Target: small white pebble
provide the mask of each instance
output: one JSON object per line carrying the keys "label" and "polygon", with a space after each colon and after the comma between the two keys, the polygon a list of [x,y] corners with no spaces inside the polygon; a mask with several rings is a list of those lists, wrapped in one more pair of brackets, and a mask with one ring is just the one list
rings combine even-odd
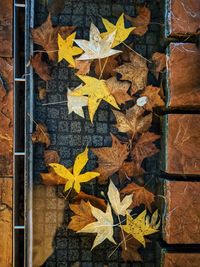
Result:
{"label": "small white pebble", "polygon": [[148,101],[148,97],[147,96],[143,96],[143,97],[138,98],[136,102],[137,105],[141,107],[145,105]]}

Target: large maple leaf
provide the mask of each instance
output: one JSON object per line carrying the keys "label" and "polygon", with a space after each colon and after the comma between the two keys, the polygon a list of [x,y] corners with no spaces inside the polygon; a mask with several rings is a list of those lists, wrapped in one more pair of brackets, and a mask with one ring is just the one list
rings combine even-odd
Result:
{"label": "large maple leaf", "polygon": [[68,36],[74,31],[75,27],[73,26],[61,26],[53,27],[51,19],[50,13],[47,19],[42,25],[35,29],[31,29],[32,39],[33,37],[33,42],[43,47],[45,51],[46,51],[48,55],[50,60],[55,61],[57,60],[58,50],[57,37],[58,39],[58,32],[64,39]]}
{"label": "large maple leaf", "polygon": [[88,76],[78,75],[79,78],[86,84],[79,88],[78,88],[71,93],[70,95],[75,96],[80,96],[87,95],[88,97],[88,108],[91,121],[92,123],[96,111],[102,100],[106,101],[107,102],[117,109],[119,109],[119,108],[114,97],[110,94],[109,90],[107,87],[105,80],[100,80],[93,77]]}
{"label": "large maple leaf", "polygon": [[57,163],[53,163],[49,164],[53,169],[55,173],[65,179],[66,179],[66,182],[64,191],[66,191],[70,189],[70,188],[74,188],[77,193],[81,192],[80,191],[80,184],[91,180],[100,175],[98,172],[87,172],[83,174],[81,174],[82,169],[84,168],[88,161],[88,148],[86,148],[83,152],[76,157],[75,162],[73,168],[73,172],[70,172],[67,168],[62,165]]}
{"label": "large maple leaf", "polygon": [[134,94],[138,92],[139,90],[143,90],[145,87],[147,83],[147,79],[148,71],[146,60],[140,56],[134,53],[130,53],[130,61],[132,62],[126,63],[125,63],[114,70],[122,75],[121,80],[126,80],[131,81],[132,85],[131,88],[132,94]]}
{"label": "large maple leaf", "polygon": [[31,56],[30,63],[34,69],[35,71],[39,76],[39,77],[45,81],[51,80],[52,78],[50,74],[50,66],[44,61],[42,61],[42,53],[39,53],[35,54],[32,58]]}
{"label": "large maple leaf", "polygon": [[98,163],[99,165],[96,171],[100,173],[100,177],[98,178],[98,182],[102,184],[102,183],[106,183],[107,179],[122,168],[123,164],[129,153],[128,151],[127,144],[121,144],[121,143],[115,136],[111,134],[112,140],[112,147],[95,148],[91,150],[95,153],[94,154],[98,156]]}

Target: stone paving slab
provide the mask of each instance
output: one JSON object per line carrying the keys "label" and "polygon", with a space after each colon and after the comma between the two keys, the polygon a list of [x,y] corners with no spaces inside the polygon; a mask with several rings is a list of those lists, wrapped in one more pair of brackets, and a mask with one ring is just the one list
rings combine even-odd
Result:
{"label": "stone paving slab", "polygon": [[173,108],[200,108],[200,76],[199,72],[200,68],[200,50],[195,44],[183,43],[171,43],[169,47],[169,55],[167,63],[167,72],[168,84],[167,93],[168,97],[167,102],[167,106]]}
{"label": "stone paving slab", "polygon": [[165,139],[165,146],[163,145],[164,154],[163,161],[164,165],[163,170],[169,174],[188,175],[199,175],[200,171],[200,114],[170,114],[165,116],[165,129],[164,131],[166,136]]}
{"label": "stone paving slab", "polygon": [[176,253],[164,252],[163,255],[162,267],[199,267],[200,265],[200,253]]}
{"label": "stone paving slab", "polygon": [[163,214],[163,236],[165,241],[169,244],[200,244],[200,190],[200,182],[192,182],[170,181],[165,181],[165,195],[164,193],[165,201],[165,214]]}

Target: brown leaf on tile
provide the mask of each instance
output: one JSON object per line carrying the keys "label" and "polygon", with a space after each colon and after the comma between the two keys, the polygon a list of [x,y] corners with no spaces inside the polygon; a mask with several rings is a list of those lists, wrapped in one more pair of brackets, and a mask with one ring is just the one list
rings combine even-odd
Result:
{"label": "brown leaf on tile", "polygon": [[40,123],[36,125],[36,130],[32,135],[32,142],[35,143],[44,143],[46,146],[47,148],[50,144],[50,139],[49,135],[47,131],[47,127],[42,123]]}
{"label": "brown leaf on tile", "polygon": [[102,67],[103,71],[102,77],[105,79],[111,78],[110,77],[115,75],[115,73],[114,69],[118,66],[118,62],[116,58],[118,56],[114,55],[107,58],[101,59],[100,58],[100,63],[99,65],[99,60],[95,60],[94,62],[95,66],[95,72],[97,76],[98,77],[99,77],[101,73],[100,65],[101,63],[101,69]]}
{"label": "brown leaf on tile", "polygon": [[160,72],[164,69],[166,68],[166,55],[163,53],[155,52],[152,57],[152,59],[155,64],[156,68],[156,72]]}
{"label": "brown leaf on tile", "polygon": [[51,169],[49,173],[40,173],[41,176],[44,184],[47,185],[65,185],[66,183],[66,179],[63,178],[59,176],[52,170]]}
{"label": "brown leaf on tile", "polygon": [[151,12],[147,7],[143,6],[144,7],[140,6],[137,9],[138,16],[135,18],[133,18],[127,15],[125,15],[126,19],[130,21],[134,27],[136,27],[137,28],[133,30],[132,33],[133,34],[137,35],[142,36],[148,31],[148,26],[150,22],[151,18]]}
{"label": "brown leaf on tile", "polygon": [[162,90],[158,87],[155,87],[151,85],[150,85],[146,87],[140,97],[145,96],[149,99],[147,99],[147,103],[143,106],[146,110],[151,111],[152,111],[154,107],[162,107],[166,104],[165,103],[161,97],[160,94],[160,90]]}
{"label": "brown leaf on tile", "polygon": [[138,178],[143,175],[145,171],[144,170],[136,161],[132,160],[133,161],[125,162],[124,162],[120,170],[119,171],[119,177],[120,181],[122,181],[123,183],[123,181],[132,177]]}
{"label": "brown leaf on tile", "polygon": [[52,150],[45,150],[44,153],[44,161],[46,166],[47,166],[51,163],[58,163],[60,162],[60,158],[57,152],[58,151]]}
{"label": "brown leaf on tile", "polygon": [[152,211],[151,206],[151,205],[154,201],[154,194],[149,191],[142,186],[140,186],[134,183],[130,183],[132,184],[129,184],[124,188],[120,191],[121,196],[124,198],[126,195],[133,194],[133,201],[130,207],[130,209],[132,209],[142,204],[143,204],[148,208],[150,212]]}
{"label": "brown leaf on tile", "polygon": [[[75,65],[75,67],[78,71],[77,70],[76,75],[85,75],[89,73],[90,71],[91,61],[89,60],[75,60],[76,67]],[[73,67],[74,68],[72,65],[69,65],[69,67]]]}
{"label": "brown leaf on tile", "polygon": [[34,69],[35,71],[40,77],[42,79],[45,81],[51,80],[53,78],[50,75],[50,68],[48,64],[46,62],[42,61],[42,53],[38,53],[36,54],[30,59],[30,63]]}
{"label": "brown leaf on tile", "polygon": [[38,90],[38,99],[40,100],[44,100],[46,96],[46,89],[41,87],[39,87]]}

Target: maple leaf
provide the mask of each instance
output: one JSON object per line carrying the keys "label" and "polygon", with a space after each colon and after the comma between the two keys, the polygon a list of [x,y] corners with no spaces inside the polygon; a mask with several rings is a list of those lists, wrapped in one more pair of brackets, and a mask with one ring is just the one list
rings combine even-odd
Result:
{"label": "maple leaf", "polygon": [[154,194],[149,191],[145,189],[145,187],[137,185],[138,184],[132,183],[130,184],[129,184],[124,188],[120,191],[121,196],[125,196],[131,194],[132,194],[132,202],[130,206],[130,209],[132,209],[142,204],[144,204],[149,210],[151,213],[151,205],[154,201]]}
{"label": "maple leaf", "polygon": [[117,122],[116,126],[120,132],[124,132],[132,135],[132,137],[134,137],[136,133],[142,133],[146,131],[150,128],[152,120],[152,115],[151,113],[145,116],[143,115],[144,113],[144,109],[136,105],[131,108],[127,110],[126,114],[116,111],[113,111],[114,114],[116,118]]}
{"label": "maple leaf", "polygon": [[106,85],[106,84],[105,80],[100,80],[93,77],[88,76],[78,75],[78,76],[85,84],[85,85],[79,88],[78,88],[71,93],[72,96],[79,96],[88,95],[88,106],[89,114],[91,122],[93,122],[93,119],[96,111],[102,100],[106,101],[114,107],[118,109],[119,109],[114,97],[111,95]]}
{"label": "maple leaf", "polygon": [[73,45],[74,39],[76,35],[76,32],[74,32],[64,40],[61,36],[62,35],[58,34],[58,49],[59,47],[58,54],[58,62],[59,62],[63,59],[64,59],[74,67],[76,66],[75,61],[73,57],[74,56],[78,55],[82,53],[82,49],[78,47],[74,46]]}
{"label": "maple leaf", "polygon": [[139,6],[137,9],[138,15],[136,18],[133,18],[127,15],[125,15],[126,19],[130,21],[134,27],[136,27],[134,31],[132,33],[136,35],[142,36],[147,32],[149,23],[150,23],[151,17],[151,12],[147,7],[143,6],[144,7]]}
{"label": "maple leaf", "polygon": [[105,37],[106,36],[109,34],[110,34],[115,31],[116,33],[112,47],[114,47],[125,41],[133,30],[135,29],[135,27],[125,28],[124,15],[124,13],[122,13],[117,22],[116,25],[113,24],[106,19],[104,18],[102,18],[102,21],[107,31],[107,32],[101,34],[101,36]]}
{"label": "maple leaf", "polygon": [[125,216],[126,214],[127,209],[129,208],[132,202],[132,195],[127,195],[126,198],[125,196],[121,202],[120,198],[120,194],[118,190],[112,181],[111,180],[109,185],[108,192],[108,197],[111,205],[116,215],[120,215]]}
{"label": "maple leaf", "polygon": [[124,82],[118,81],[116,77],[111,77],[110,79],[106,80],[106,84],[110,92],[115,98],[117,102],[119,105],[124,104],[125,104],[126,101],[132,100],[132,97],[126,92],[128,91],[130,87],[130,83],[125,81]]}
{"label": "maple leaf", "polygon": [[47,185],[62,185],[66,184],[66,179],[63,178],[58,175],[52,170],[51,169],[49,173],[40,173],[41,176],[44,184]]}
{"label": "maple leaf", "polygon": [[140,176],[145,172],[143,168],[141,168],[141,167],[135,160],[131,160],[133,161],[124,162],[120,170],[119,171],[119,177],[120,181],[123,181],[128,178],[133,177],[138,177]]}
{"label": "maple leaf", "polygon": [[35,71],[39,76],[39,77],[45,81],[51,80],[53,78],[50,75],[50,70],[49,66],[46,62],[42,61],[42,53],[39,53],[35,54],[32,58],[31,56],[30,63],[34,69]]}
{"label": "maple leaf", "polygon": [[[69,88],[68,91],[67,95],[68,103],[67,101],[68,108],[68,112],[69,114],[73,112],[82,117],[83,119],[84,117],[83,107],[88,105],[88,97],[84,96],[73,96],[72,94],[73,90],[72,92]],[[79,88],[78,86],[77,88]]]}
{"label": "maple leaf", "polygon": [[126,233],[130,234],[137,240],[145,247],[145,241],[144,236],[153,234],[154,233],[158,232],[158,229],[160,225],[160,221],[156,224],[157,218],[159,217],[154,215],[158,215],[157,211],[152,215],[153,221],[148,217],[146,215],[146,210],[145,210],[141,213],[134,219],[132,217],[129,213],[127,213],[126,218],[126,225],[123,225],[121,226],[122,228]]}
{"label": "maple leaf", "polygon": [[42,25],[35,29],[31,29],[32,39],[33,37],[33,42],[43,47],[46,51],[48,55],[50,60],[55,61],[57,60],[58,48],[57,40],[58,36],[58,32],[64,39],[68,36],[74,31],[75,27],[73,26],[61,26],[53,27],[50,13],[47,19]]}
{"label": "maple leaf", "polygon": [[47,148],[50,144],[50,139],[49,135],[47,131],[47,127],[42,123],[40,123],[36,125],[36,130],[32,135],[32,142],[35,143],[44,143],[46,146]]}
{"label": "maple leaf", "polygon": [[160,72],[164,69],[166,68],[166,55],[163,53],[155,52],[152,57],[152,59],[156,66],[156,72]]}
{"label": "maple leaf", "polygon": [[[89,60],[75,60],[75,68],[79,70],[76,73],[76,75],[85,75],[89,73],[90,71],[91,61]],[[69,67],[74,67],[71,65],[69,65]]]}
{"label": "maple leaf", "polygon": [[85,40],[75,40],[76,44],[86,52],[77,59],[79,60],[98,59],[105,58],[121,52],[123,52],[122,51],[111,49],[115,36],[115,32],[113,32],[103,38],[102,38],[98,29],[93,23],[91,23],[90,32],[90,39],[89,41]]}
{"label": "maple leaf", "polygon": [[[104,79],[108,79],[110,76],[114,76],[115,74],[115,73],[114,69],[118,66],[118,62],[116,58],[116,55],[115,55],[108,58],[100,59],[100,62],[99,60],[95,60],[95,73],[99,78],[100,76],[102,71],[100,67],[101,66],[103,70],[102,76]],[[103,68],[104,66],[104,70]]]}
{"label": "maple leaf", "polygon": [[159,87],[155,87],[150,85],[146,87],[144,91],[144,92],[140,95],[144,97],[145,95],[147,98],[147,102],[144,106],[145,109],[149,111],[152,111],[154,107],[162,107],[166,104],[165,103],[162,99],[160,95],[159,96],[160,89]]}
{"label": "maple leaf", "polygon": [[98,178],[98,182],[102,184],[106,182],[109,177],[118,171],[119,171],[128,155],[129,154],[128,149],[126,144],[121,144],[119,140],[113,135],[111,133],[112,141],[112,147],[94,148],[93,147],[92,151],[98,158],[98,163],[99,165],[96,171],[100,173],[100,177]]}
{"label": "maple leaf", "polygon": [[80,191],[80,183],[88,182],[98,176],[99,176],[99,173],[97,172],[87,172],[83,174],[81,174],[82,169],[84,168],[88,161],[88,148],[85,149],[85,150],[76,157],[73,169],[73,172],[70,172],[67,168],[62,165],[57,163],[52,163],[48,165],[53,168],[56,174],[60,176],[65,179],[66,179],[66,182],[64,191],[66,191],[73,187],[76,192],[79,193]]}
{"label": "maple leaf", "polygon": [[75,230],[73,231],[78,231],[85,227],[87,225],[91,223],[96,221],[96,220],[92,213],[90,203],[83,200],[81,200],[80,204],[70,204],[69,206],[71,210],[76,214],[70,218],[72,219],[68,225],[68,229]]}
{"label": "maple leaf", "polygon": [[114,70],[122,75],[121,80],[127,80],[131,82],[132,84],[131,88],[132,94],[134,94],[138,92],[139,90],[143,90],[146,85],[147,81],[148,70],[146,60],[138,55],[133,53],[130,53],[130,63],[125,63]]}
{"label": "maple leaf", "polygon": [[91,250],[101,243],[105,240],[107,239],[113,243],[116,244],[116,243],[113,237],[113,232],[114,234],[113,227],[113,223],[114,223],[113,219],[110,205],[108,205],[105,213],[99,209],[96,208],[91,205],[91,209],[93,216],[98,220],[95,222],[93,222],[85,226],[85,227],[78,231],[80,233],[97,233],[97,235],[95,239],[92,247]]}
{"label": "maple leaf", "polygon": [[107,207],[105,200],[97,197],[96,196],[87,194],[82,191],[77,195],[76,194],[75,201],[76,202],[80,202],[82,200],[91,202],[90,203],[90,204],[97,208],[98,208],[105,212]]}
{"label": "maple leaf", "polygon": [[60,160],[60,158],[57,152],[58,151],[52,150],[45,150],[44,153],[44,161],[46,166],[47,166],[51,163],[58,163]]}

